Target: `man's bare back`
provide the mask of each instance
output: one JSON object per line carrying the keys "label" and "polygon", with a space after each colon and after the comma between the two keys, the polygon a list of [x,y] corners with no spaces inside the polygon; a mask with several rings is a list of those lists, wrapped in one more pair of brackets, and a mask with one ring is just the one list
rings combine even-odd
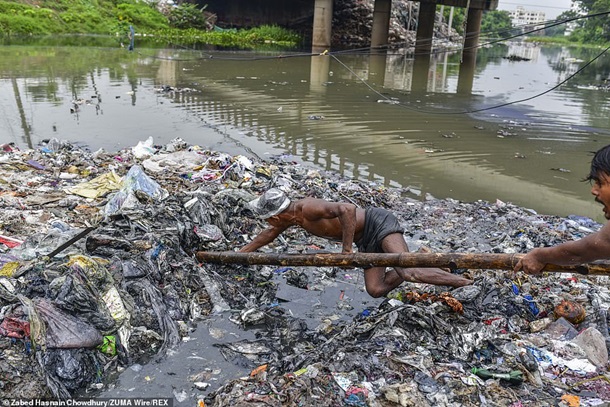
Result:
{"label": "man's bare back", "polygon": [[[353,240],[356,242],[360,239],[364,226],[364,219],[365,211],[352,204],[336,203],[314,198],[306,198],[301,200],[294,202],[295,222],[308,232],[316,236],[336,240],[342,240],[343,236],[343,228],[341,216],[346,216],[344,223],[351,222],[355,224]],[[355,215],[355,220],[346,219]]]}
{"label": "man's bare back", "polygon": [[[291,226],[299,226],[313,235],[342,242],[342,253],[351,253],[353,244],[362,240],[367,243],[361,248],[376,248],[374,252],[385,253],[400,253],[409,251],[403,236],[402,229],[393,215],[384,209],[374,208],[369,212],[350,203],[332,202],[314,198],[305,198],[292,203],[281,190],[271,189],[249,205],[257,215],[267,220],[270,226],[264,230],[248,244],[241,248],[240,252],[252,252],[270,243]],[[436,268],[412,268],[408,269],[397,267],[387,272],[385,267],[372,267],[365,270],[365,285],[368,293],[375,298],[385,295],[404,281],[419,282],[441,285],[450,285],[456,287],[472,284],[472,281]]]}

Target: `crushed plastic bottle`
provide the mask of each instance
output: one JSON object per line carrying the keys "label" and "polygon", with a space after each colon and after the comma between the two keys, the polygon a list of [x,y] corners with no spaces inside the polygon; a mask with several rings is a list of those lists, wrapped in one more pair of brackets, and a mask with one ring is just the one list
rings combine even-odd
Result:
{"label": "crushed plastic bottle", "polygon": [[516,370],[505,373],[493,372],[489,370],[474,367],[471,371],[472,373],[485,380],[491,379],[495,379],[502,380],[514,385],[520,385],[523,381],[523,374],[520,370]]}

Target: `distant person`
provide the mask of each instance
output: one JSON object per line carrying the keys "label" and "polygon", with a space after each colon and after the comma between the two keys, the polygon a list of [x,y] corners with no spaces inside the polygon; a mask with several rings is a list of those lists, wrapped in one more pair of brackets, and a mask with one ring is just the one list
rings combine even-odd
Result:
{"label": "distant person", "polygon": [[[607,222],[599,231],[578,240],[563,243],[555,246],[533,249],[516,264],[514,271],[522,270],[528,274],[537,275],[541,273],[546,264],[566,265],[577,265],[597,260],[610,258],[610,227]],[[595,201],[602,204],[605,218],[610,220],[610,145],[602,148],[596,152],[591,162],[590,174],[584,179],[592,184],[591,192],[595,197]]]}
{"label": "distant person", "polygon": [[133,26],[131,25],[130,24],[129,29],[128,38],[130,43],[129,44],[128,49],[129,51],[133,51],[134,49],[134,43],[135,31]]}
{"label": "distant person", "polygon": [[[403,229],[394,215],[382,208],[361,209],[350,203],[331,202],[320,199],[306,198],[292,202],[280,189],[272,188],[248,204],[255,214],[266,220],[271,226],[264,230],[240,250],[240,252],[252,252],[270,243],[291,226],[299,226],[311,234],[329,239],[342,241],[342,253],[351,253],[353,242],[357,245],[359,251],[369,253],[400,253],[409,251],[403,236]],[[435,268],[409,268],[395,267],[389,271],[384,267],[372,267],[364,270],[365,287],[368,294],[375,298],[384,296],[405,281],[459,287],[472,284],[472,280]]]}

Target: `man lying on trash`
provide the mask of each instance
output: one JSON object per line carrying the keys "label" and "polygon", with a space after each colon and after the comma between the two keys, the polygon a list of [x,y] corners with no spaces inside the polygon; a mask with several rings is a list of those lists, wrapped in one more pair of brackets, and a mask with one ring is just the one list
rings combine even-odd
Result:
{"label": "man lying on trash", "polygon": [[[331,202],[320,199],[306,198],[292,202],[280,189],[272,188],[248,204],[255,214],[266,220],[270,225],[239,251],[242,252],[252,252],[270,243],[291,226],[299,226],[311,234],[329,239],[342,241],[342,253],[351,253],[354,242],[360,252],[375,253],[400,253],[409,251],[403,236],[403,229],[394,215],[382,208],[374,208],[362,209],[351,203]],[[384,296],[405,281],[459,287],[472,284],[471,280],[437,268],[409,268],[395,267],[389,271],[384,267],[372,267],[364,270],[365,286],[368,294],[375,298]]]}
{"label": "man lying on trash", "polygon": [[[566,242],[552,247],[537,248],[532,250],[517,263],[514,268],[515,272],[522,270],[528,274],[537,275],[541,273],[546,264],[552,264],[564,266],[582,264],[603,259],[610,259],[610,226],[607,222],[599,231],[575,241]],[[591,162],[590,174],[584,180],[592,183],[591,193],[595,196],[595,201],[602,204],[605,218],[610,220],[610,145],[607,145],[596,152]]]}

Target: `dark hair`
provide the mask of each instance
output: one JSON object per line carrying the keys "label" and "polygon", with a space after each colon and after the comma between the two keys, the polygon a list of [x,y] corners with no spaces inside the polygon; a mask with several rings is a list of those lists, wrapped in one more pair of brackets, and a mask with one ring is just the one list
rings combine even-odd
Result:
{"label": "dark hair", "polygon": [[589,175],[583,181],[595,182],[600,181],[603,175],[610,175],[610,145],[607,145],[596,152],[591,162],[591,166]]}

